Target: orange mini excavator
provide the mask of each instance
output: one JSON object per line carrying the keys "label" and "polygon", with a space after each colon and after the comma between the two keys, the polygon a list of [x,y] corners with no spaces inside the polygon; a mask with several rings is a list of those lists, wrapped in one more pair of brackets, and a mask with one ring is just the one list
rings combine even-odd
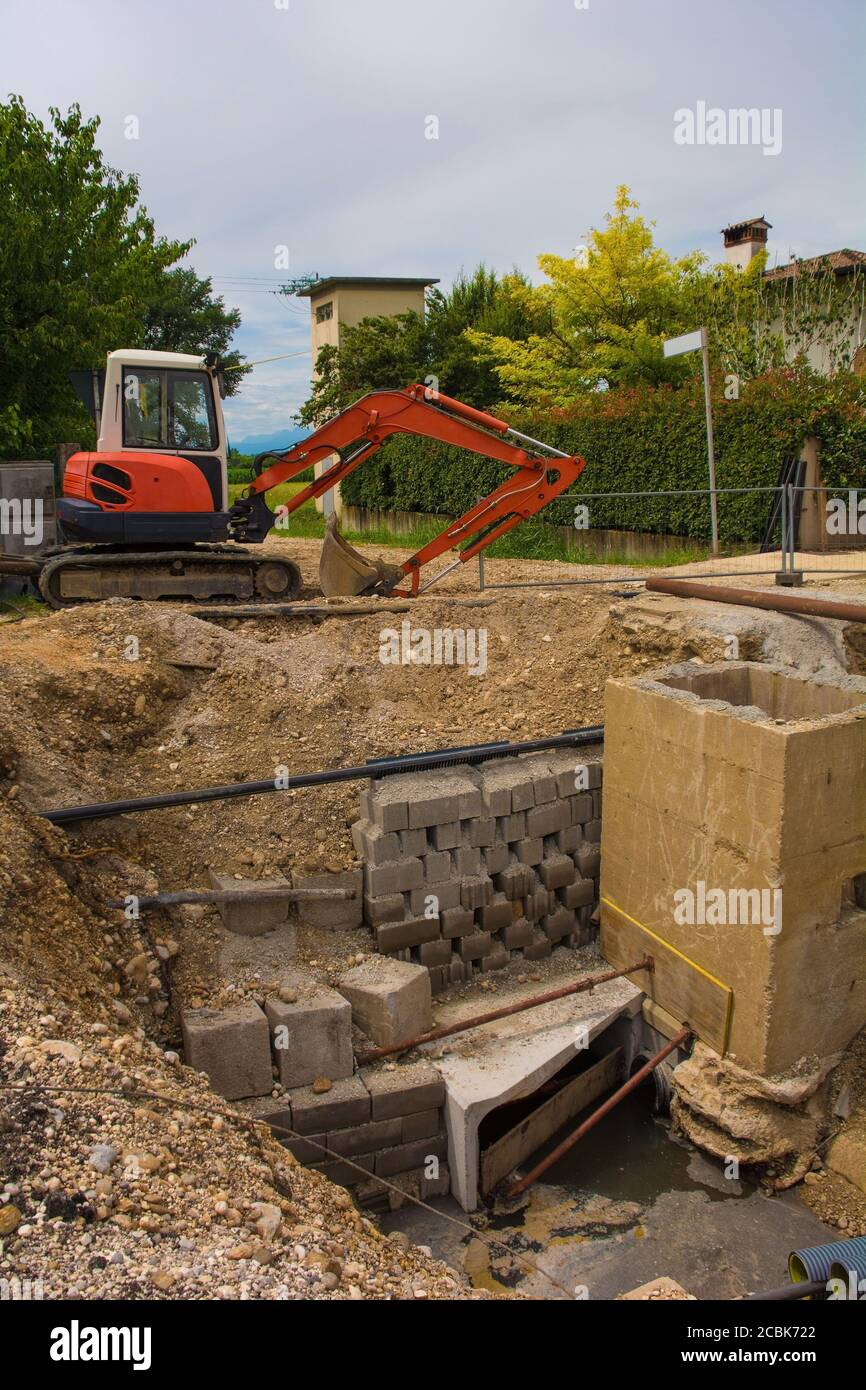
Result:
{"label": "orange mini excavator", "polygon": [[[56,607],[115,596],[160,599],[276,602],[296,597],[302,583],[298,567],[273,546],[256,556],[241,546],[262,544],[275,524],[289,535],[288,517],[309,499],[322,497],[396,435],[409,434],[441,441],[503,463],[515,472],[401,565],[369,561],[346,544],[330,517],[319,567],[324,595],[366,593],[416,595],[542,508],[578,478],[585,462],[522,434],[500,419],[420,385],[369,393],[285,452],[258,455],[251,486],[229,507],[222,378],[218,365],[202,356],[123,349],[109,354],[105,373],[82,373],[74,383],[97,419],[97,450],[72,454],[66,465],[63,493],[56,510],[63,545],[45,558],[37,580],[44,598]],[[267,504],[267,492],[313,466],[316,477],[274,512]],[[422,582],[422,567],[449,551],[456,552],[452,562]]]}

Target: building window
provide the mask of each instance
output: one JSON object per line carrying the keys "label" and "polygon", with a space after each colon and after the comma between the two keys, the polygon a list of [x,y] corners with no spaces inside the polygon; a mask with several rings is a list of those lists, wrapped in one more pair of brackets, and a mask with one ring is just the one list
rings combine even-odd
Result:
{"label": "building window", "polygon": [[319,324],[333,319],[333,301],[327,303],[316,307],[316,320]]}

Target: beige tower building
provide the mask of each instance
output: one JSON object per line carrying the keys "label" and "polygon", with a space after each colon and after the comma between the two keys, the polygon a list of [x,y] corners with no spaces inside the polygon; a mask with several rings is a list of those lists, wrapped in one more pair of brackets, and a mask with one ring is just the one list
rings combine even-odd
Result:
{"label": "beige tower building", "polygon": [[[407,312],[424,313],[426,288],[439,282],[435,278],[361,277],[327,277],[300,291],[300,296],[310,299],[313,370],[320,350],[325,345],[340,346],[341,329],[355,325],[367,317],[395,316]],[[339,513],[341,504],[338,487],[316,504],[328,514],[334,506]],[[326,461],[316,467],[317,477],[331,462]]]}

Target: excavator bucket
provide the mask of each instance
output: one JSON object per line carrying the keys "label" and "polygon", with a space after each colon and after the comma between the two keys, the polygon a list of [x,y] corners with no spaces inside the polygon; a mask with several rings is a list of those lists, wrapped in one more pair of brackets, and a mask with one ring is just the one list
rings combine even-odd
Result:
{"label": "excavator bucket", "polygon": [[367,592],[381,584],[386,588],[395,585],[403,576],[403,570],[380,559],[369,561],[347,543],[338,531],[336,515],[332,514],[327,521],[319,568],[320,586],[325,597],[354,596]]}

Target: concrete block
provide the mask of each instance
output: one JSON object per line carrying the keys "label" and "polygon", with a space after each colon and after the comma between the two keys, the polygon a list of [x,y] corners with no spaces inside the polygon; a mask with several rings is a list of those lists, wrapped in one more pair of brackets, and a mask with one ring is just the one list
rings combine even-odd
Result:
{"label": "concrete block", "polygon": [[513,850],[521,864],[529,866],[537,866],[543,858],[543,840],[539,836],[518,841],[513,846]]}
{"label": "concrete block", "polygon": [[420,945],[424,942],[436,939],[440,936],[439,918],[435,916],[431,918],[421,917],[410,917],[401,922],[388,923],[377,926],[375,930],[377,948],[380,952],[389,953]]}
{"label": "concrete block", "polygon": [[431,842],[437,851],[446,851],[458,848],[462,845],[463,833],[461,824],[459,820],[431,827],[429,834]]}
{"label": "concrete block", "polygon": [[391,797],[405,803],[407,816],[406,825],[395,828],[424,828],[468,818],[482,813],[481,796],[470,769],[450,768],[446,771],[412,773],[391,777],[376,785],[386,786],[392,783]]}
{"label": "concrete block", "polygon": [[582,877],[598,879],[600,872],[600,845],[585,841],[575,854],[575,861]]}
{"label": "concrete block", "polygon": [[402,1131],[400,1139],[395,1142],[405,1144],[432,1137],[444,1131],[444,1125],[441,1111],[437,1109],[431,1109],[404,1116],[398,1121],[388,1121],[383,1123],[393,1124],[399,1123]]}
{"label": "concrete block", "polygon": [[542,923],[543,930],[551,942],[555,942],[575,931],[577,920],[574,912],[560,906],[543,918]]}
{"label": "concrete block", "polygon": [[429,851],[428,837],[425,829],[404,829],[399,832],[400,853],[394,858],[407,858],[424,856]]}
{"label": "concrete block", "polygon": [[602,830],[602,824],[600,819],[595,819],[585,823],[583,829],[586,840],[600,845]]}
{"label": "concrete block", "polygon": [[482,863],[481,850],[468,845],[464,845],[451,853],[451,858],[454,875],[461,878],[479,875],[482,873]]}
{"label": "concrete block", "polygon": [[451,940],[444,938],[423,944],[418,947],[418,960],[421,966],[430,969],[450,964],[452,949]]}
{"label": "concrete block", "polygon": [[419,858],[409,858],[403,860],[375,865],[366,865],[364,869],[364,890],[370,896],[385,896],[409,891],[424,885],[424,870],[423,861]]}
{"label": "concrete block", "polygon": [[465,878],[461,880],[461,888],[460,903],[463,907],[474,911],[486,905],[490,900],[493,894],[493,884],[488,875],[479,875]]}
{"label": "concrete block", "polygon": [[487,848],[494,845],[496,826],[495,818],[490,815],[469,820],[468,829],[469,845],[478,848]]}
{"label": "concrete block", "polygon": [[[367,1123],[371,1118],[371,1096],[361,1077],[357,1075],[336,1081],[329,1092],[317,1094],[309,1087],[294,1089],[290,1095],[295,1130],[301,1135],[312,1135],[327,1131],[346,1129]],[[372,1115],[372,1119],[389,1118],[385,1115]]]}
{"label": "concrete block", "polygon": [[557,797],[557,777],[551,770],[549,759],[543,754],[535,754],[521,757],[520,761],[529,773],[531,777],[535,805],[539,806],[554,801]]}
{"label": "concrete block", "polygon": [[543,885],[549,890],[554,890],[566,887],[574,881],[576,874],[574,859],[568,855],[563,854],[558,856],[545,859],[539,867],[539,876]]}
{"label": "concrete block", "polygon": [[385,832],[374,821],[360,820],[352,824],[351,831],[353,844],[358,857],[368,863],[375,865],[396,860],[402,857],[406,852],[401,846],[399,834]]}
{"label": "concrete block", "polygon": [[504,842],[498,842],[485,849],[483,855],[485,871],[491,877],[505,869],[510,861],[511,854],[509,846]]}
{"label": "concrete block", "polygon": [[304,1086],[323,1076],[335,1081],[351,1076],[353,1068],[350,1006],[338,992],[316,983],[300,990],[296,1002],[289,1003],[277,998],[266,1000],[265,1009],[281,1083],[286,1089]]}
{"label": "concrete block", "polygon": [[494,876],[494,887],[510,901],[524,898],[535,889],[538,881],[534,869],[525,864],[515,861],[510,864],[500,873]]}
{"label": "concrete block", "polygon": [[504,968],[509,964],[510,958],[509,952],[502,945],[496,945],[495,949],[488,956],[482,957],[480,963],[482,971],[486,973],[499,970]]}
{"label": "concrete block", "polygon": [[445,851],[432,851],[425,856],[424,861],[425,879],[427,883],[434,884],[447,879],[451,876],[452,868],[452,857],[450,853]]}
{"label": "concrete block", "polygon": [[[217,909],[226,929],[237,935],[252,937],[259,936],[271,931],[288,919],[289,902],[287,897],[276,895],[272,898],[233,903],[218,903]],[[287,893],[291,886],[284,878],[254,880],[216,873],[209,869],[208,874],[211,887],[220,891],[233,892],[285,888]]]}
{"label": "concrete block", "polygon": [[226,1099],[266,1095],[274,1086],[267,1019],[257,1004],[250,1003],[223,1010],[202,1009],[181,1011],[181,1024],[186,1064],[207,1074],[213,1089]]}
{"label": "concrete block", "polygon": [[384,1177],[408,1171],[414,1168],[425,1166],[432,1156],[444,1161],[447,1156],[447,1141],[445,1136],[436,1136],[382,1151],[376,1155],[375,1171],[377,1176]]}
{"label": "concrete block", "polygon": [[557,833],[553,838],[559,852],[572,855],[577,851],[584,838],[583,828],[578,823],[567,827]]}
{"label": "concrete block", "polygon": [[419,1176],[419,1194],[422,1200],[426,1201],[436,1197],[443,1197],[449,1194],[451,1185],[449,1168],[445,1163],[439,1163],[439,1176],[428,1178],[422,1170]]}
{"label": "concrete block", "polygon": [[365,920],[374,927],[384,923],[403,920],[405,913],[405,902],[401,892],[380,897],[366,896],[364,900],[364,912]]}
{"label": "concrete block", "polygon": [[475,929],[475,917],[473,912],[458,906],[444,910],[441,915],[441,931],[444,938],[450,939],[471,934]]}
{"label": "concrete block", "polygon": [[536,922],[548,912],[548,891],[542,887],[526,895],[524,902],[524,913],[530,922]]}
{"label": "concrete block", "polygon": [[409,894],[409,905],[411,913],[415,915],[426,915],[430,912],[439,913],[460,905],[461,899],[461,890],[460,879],[444,879],[435,883],[426,884],[423,888],[415,889]]}
{"label": "concrete block", "polygon": [[458,944],[458,952],[463,962],[479,960],[485,955],[490,953],[493,938],[489,932],[477,932],[471,935],[460,938]]}
{"label": "concrete block", "polygon": [[340,1159],[309,1165],[338,1186],[353,1187],[367,1180],[369,1175],[375,1171],[375,1154],[355,1155],[350,1159]]}
{"label": "concrete block", "polygon": [[503,841],[509,844],[525,839],[527,821],[525,812],[521,811],[497,819],[497,837]]}
{"label": "concrete block", "polygon": [[569,798],[569,803],[571,810],[571,825],[584,825],[593,819],[595,813],[592,795],[589,791]]}
{"label": "concrete block", "polygon": [[593,904],[597,894],[597,888],[593,879],[576,878],[573,882],[558,890],[557,896],[562,905],[569,909],[575,909]]}
{"label": "concrete block", "polygon": [[429,969],[430,982],[432,994],[436,996],[450,987],[450,968],[446,966],[434,966]]}
{"label": "concrete block", "polygon": [[347,890],[354,893],[354,898],[343,900],[299,902],[297,906],[298,916],[301,922],[310,927],[333,931],[352,930],[360,926],[363,919],[363,873],[361,868],[295,878],[294,885],[297,889],[314,890]]}
{"label": "concrete block", "polygon": [[495,893],[488,904],[480,910],[478,916],[480,925],[485,932],[495,933],[510,925],[513,920],[512,905],[510,900],[501,893]]}
{"label": "concrete block", "polygon": [[534,805],[534,793],[531,775],[527,771],[522,759],[512,758],[482,764],[477,770],[482,795],[489,815],[503,816],[528,809]]}
{"label": "concrete block", "polygon": [[[337,986],[340,992],[350,1003],[353,1022],[378,1046],[388,1046],[428,1030],[432,1025],[430,985],[428,973],[422,966],[384,958],[366,960],[341,976]],[[450,957],[450,947],[443,941],[443,946]]]}
{"label": "concrete block", "polygon": [[399,1064],[392,1072],[381,1068],[367,1068],[362,1071],[361,1076],[369,1094],[372,1107],[372,1118],[376,1120],[408,1115],[439,1108],[445,1103],[445,1084],[436,1069],[426,1062]]}
{"label": "concrete block", "polygon": [[[322,1138],[329,1152],[340,1157],[352,1157],[357,1154],[369,1155],[380,1149],[404,1142],[403,1134],[404,1118],[397,1118],[373,1121],[349,1128],[329,1132]],[[327,1161],[326,1156],[320,1153],[318,1161]],[[417,1138],[426,1137],[419,1134]]]}
{"label": "concrete block", "polygon": [[526,946],[523,951],[524,960],[535,961],[548,958],[552,952],[552,943],[546,934],[536,929],[535,938],[531,945]]}
{"label": "concrete block", "polygon": [[535,807],[526,813],[526,836],[530,838],[541,837],[555,833],[560,830],[565,828],[570,821],[570,810],[567,804],[562,800],[558,800],[539,807]]}
{"label": "concrete block", "polygon": [[509,950],[521,949],[532,945],[535,939],[535,930],[525,917],[512,922],[502,930],[501,935],[504,947]]}
{"label": "concrete block", "polygon": [[369,789],[366,800],[362,805],[368,808],[363,812],[385,831],[399,831],[409,828],[408,797],[400,784],[405,780],[395,776],[373,782]]}

